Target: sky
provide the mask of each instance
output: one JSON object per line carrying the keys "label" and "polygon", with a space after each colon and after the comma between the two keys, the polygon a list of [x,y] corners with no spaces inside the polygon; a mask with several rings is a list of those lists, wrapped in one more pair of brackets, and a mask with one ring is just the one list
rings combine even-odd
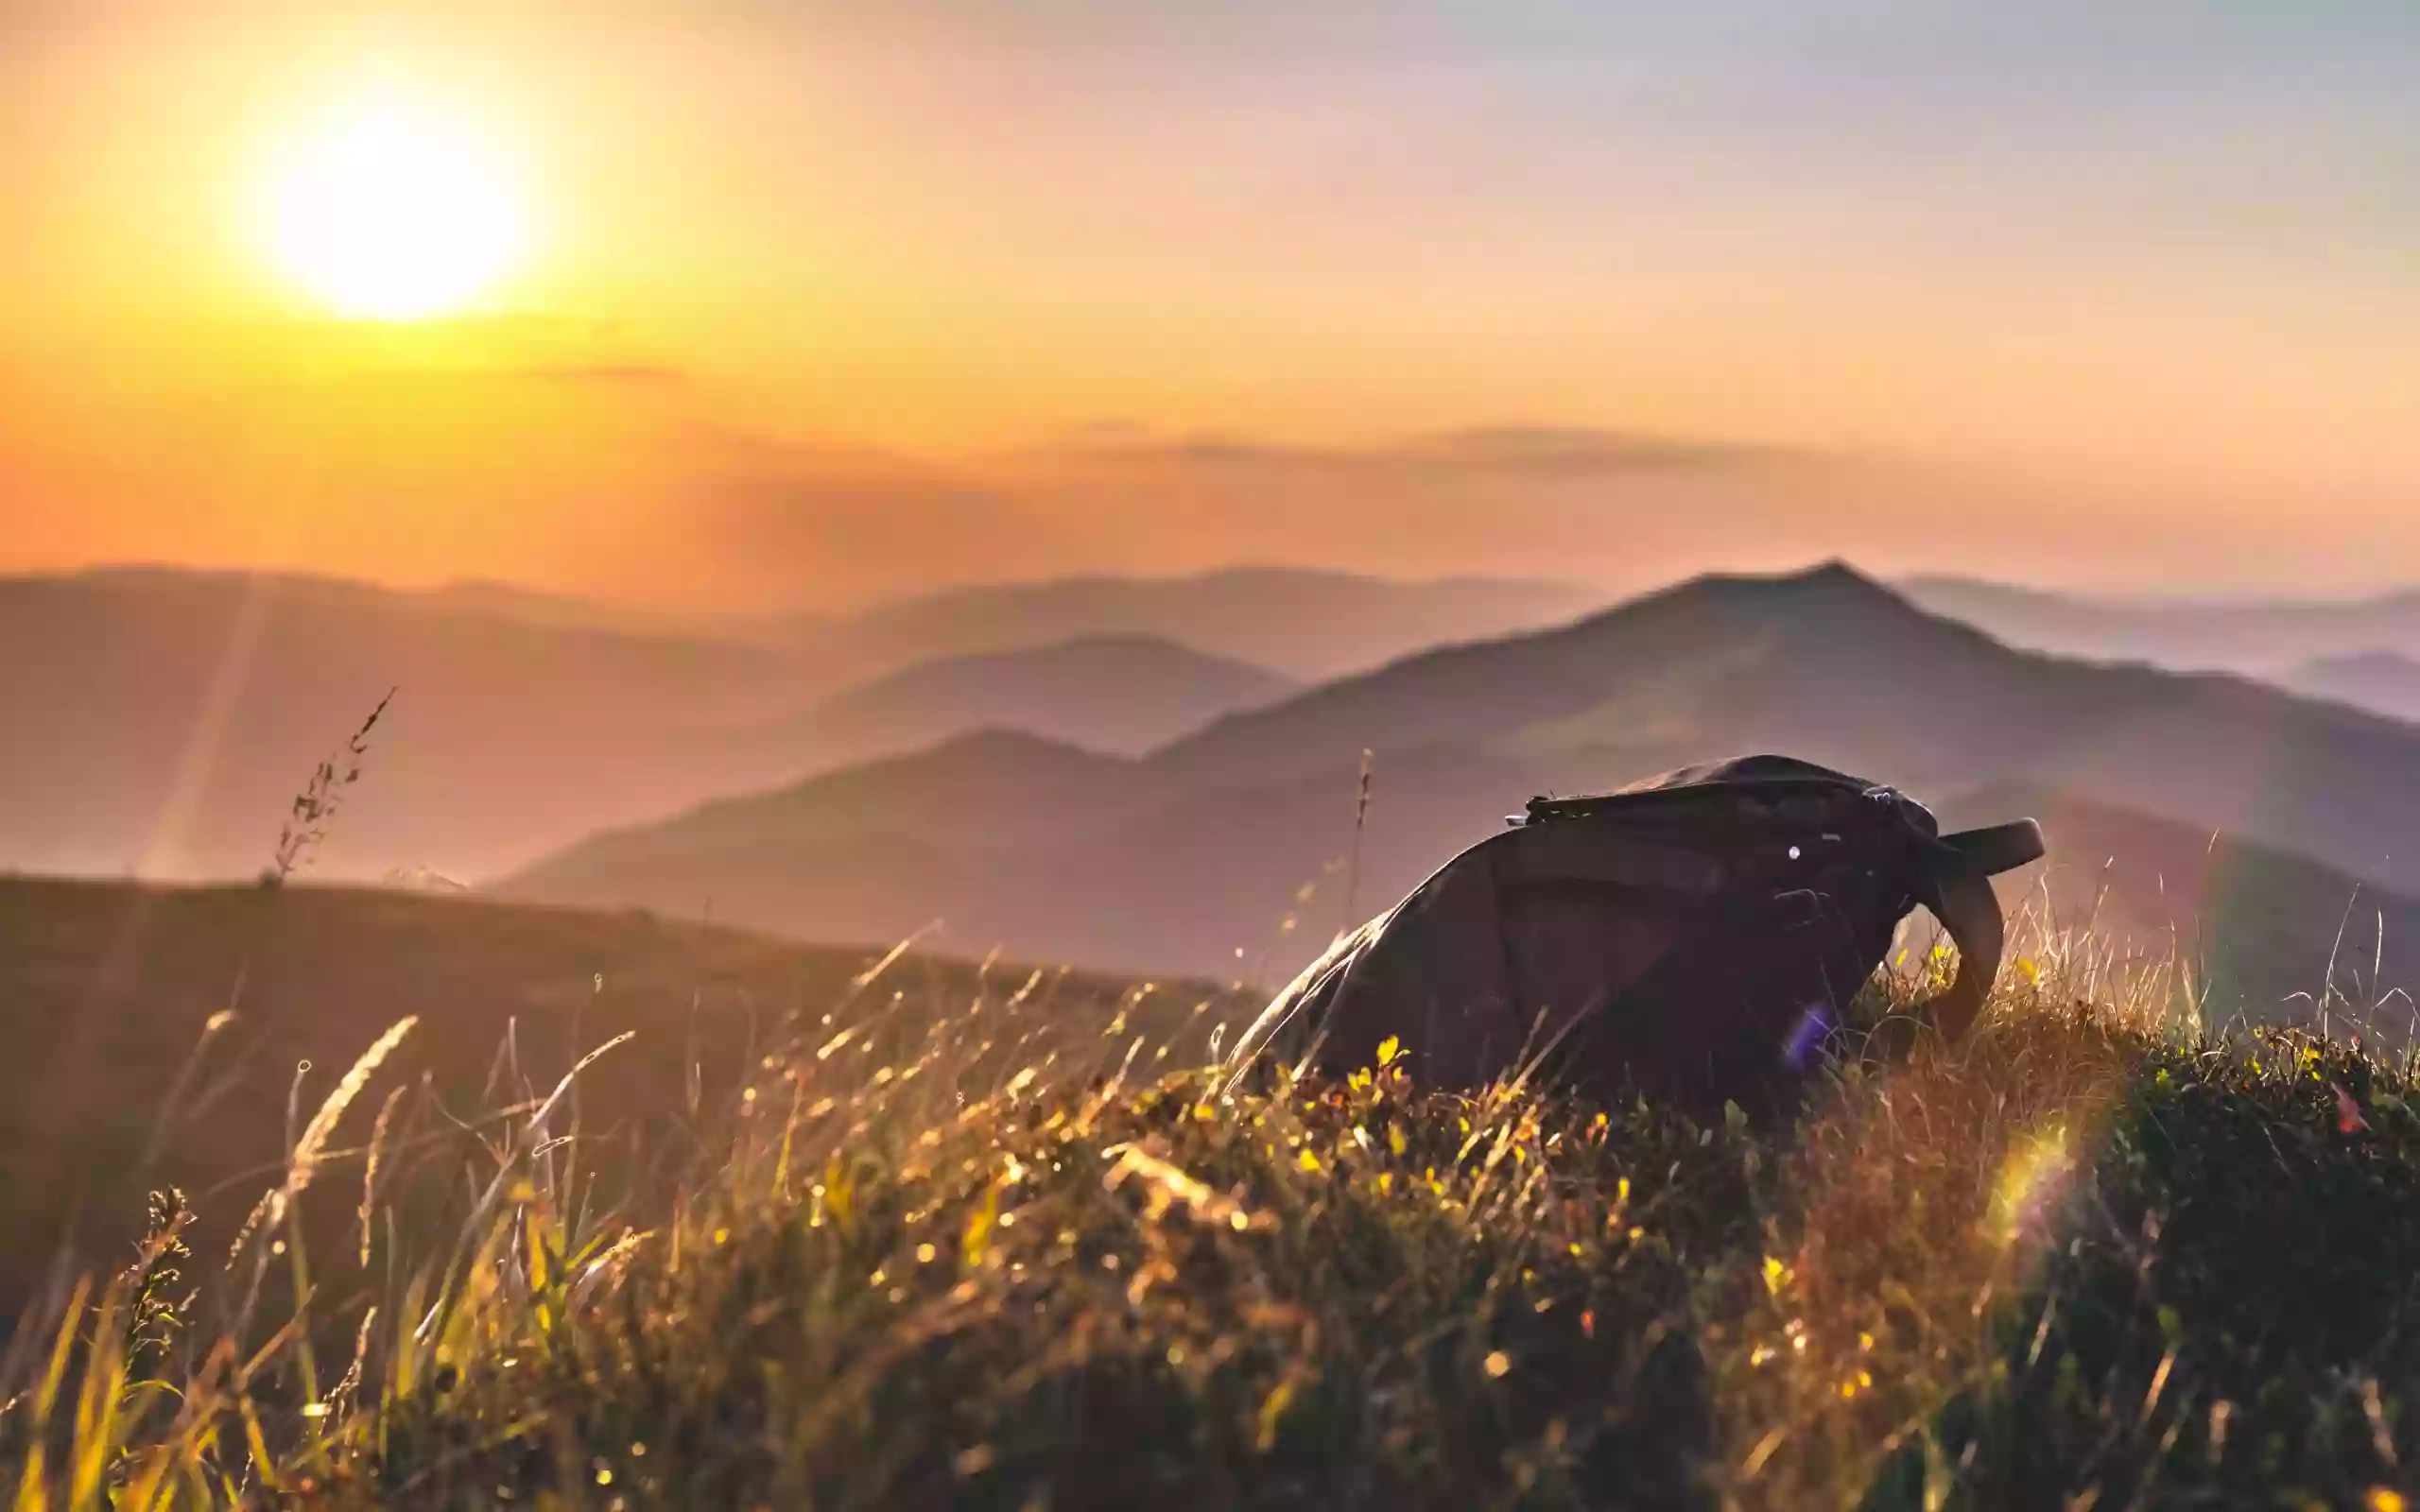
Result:
{"label": "sky", "polygon": [[[1422,5],[1262,0],[944,0],[908,8],[742,0],[405,7],[12,0],[0,31],[0,573],[132,560],[294,567],[417,585],[473,576],[671,608],[829,608],[947,582],[1283,560],[1405,575],[1544,572],[1633,589],[1706,568],[1767,568],[1841,554],[1871,566],[2145,592],[2361,591],[2420,579],[2420,15],[2408,0],[2038,0],[2024,6],[1925,0],[1433,0]],[[360,320],[325,308],[265,247],[281,163],[366,98],[404,97],[480,145],[528,224],[524,256],[465,306],[422,320]]]}

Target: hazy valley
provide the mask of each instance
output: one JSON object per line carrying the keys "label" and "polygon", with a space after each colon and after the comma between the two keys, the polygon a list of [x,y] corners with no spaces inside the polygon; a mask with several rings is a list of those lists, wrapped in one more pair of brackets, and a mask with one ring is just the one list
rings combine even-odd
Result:
{"label": "hazy valley", "polygon": [[1584,600],[1571,588],[1479,581],[1400,585],[1309,572],[1248,571],[1159,583],[1089,582],[939,594],[834,621],[735,619],[667,631],[652,620],[602,607],[483,587],[415,594],[328,579],[127,569],[63,577],[0,580],[0,643],[27,650],[0,663],[0,708],[26,713],[0,730],[0,868],[173,880],[249,878],[265,866],[285,809],[312,769],[391,688],[397,693],[365,780],[377,794],[330,833],[320,874],[373,882],[402,868],[475,883],[530,862],[600,827],[670,813],[709,795],[749,790],[996,725],[1119,751],[1141,749],[1331,669],[1560,618]]}
{"label": "hazy valley", "polygon": [[[1782,579],[1702,579],[1558,628],[1426,653],[1225,716],[1138,758],[1119,761],[1031,735],[981,734],[587,840],[497,885],[506,895],[717,918],[814,938],[885,941],[939,923],[948,947],[1144,969],[1283,977],[1354,914],[1383,905],[1534,794],[1597,791],[1715,751],[1784,750],[1904,786],[1955,818],[1992,819],[2007,802],[2045,807],[2055,849],[2038,884],[2062,919],[2092,918],[2151,950],[2172,938],[2200,955],[2224,1011],[2282,1012],[2286,994],[2322,989],[2332,954],[2372,974],[2382,908],[2389,987],[2420,864],[2420,818],[2400,776],[2420,754],[2420,729],[2238,678],[2062,660],[2016,650],[1916,608],[1879,584],[1833,567]],[[2301,904],[2258,930],[2196,930],[2196,911],[2272,879]],[[1362,750],[1375,774],[1357,878],[1346,875]]]}

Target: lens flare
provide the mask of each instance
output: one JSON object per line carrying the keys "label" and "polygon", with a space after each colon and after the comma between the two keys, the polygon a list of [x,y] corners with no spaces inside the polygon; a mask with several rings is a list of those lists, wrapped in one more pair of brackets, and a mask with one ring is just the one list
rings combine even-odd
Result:
{"label": "lens flare", "polygon": [[2065,1125],[2054,1125],[2023,1138],[2012,1147],[1996,1178],[1986,1226],[1993,1238],[2003,1246],[2013,1245],[2031,1228],[2036,1228],[2062,1192],[2074,1165]]}

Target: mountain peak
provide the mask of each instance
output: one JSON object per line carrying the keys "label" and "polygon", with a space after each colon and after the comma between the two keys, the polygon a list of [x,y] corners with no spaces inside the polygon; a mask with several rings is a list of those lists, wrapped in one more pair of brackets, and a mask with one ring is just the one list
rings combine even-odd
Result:
{"label": "mountain peak", "polygon": [[1642,612],[1653,615],[1674,612],[1752,616],[1759,620],[1777,615],[1804,627],[1842,621],[1877,624],[1925,621],[1932,618],[1900,593],[1841,560],[1830,559],[1807,568],[1770,574],[1709,574],[1685,580],[1654,594],[1616,607],[1593,618],[1596,625],[1627,627]]}
{"label": "mountain peak", "polygon": [[1696,585],[1723,588],[1737,592],[1784,595],[1796,599],[1815,595],[1828,596],[1842,595],[1904,603],[1902,596],[1885,583],[1864,574],[1846,561],[1836,557],[1803,569],[1767,574],[1714,574],[1679,585],[1684,590]]}
{"label": "mountain peak", "polygon": [[1858,586],[1863,588],[1888,592],[1879,581],[1859,572],[1843,558],[1832,557],[1796,575],[1798,580]]}

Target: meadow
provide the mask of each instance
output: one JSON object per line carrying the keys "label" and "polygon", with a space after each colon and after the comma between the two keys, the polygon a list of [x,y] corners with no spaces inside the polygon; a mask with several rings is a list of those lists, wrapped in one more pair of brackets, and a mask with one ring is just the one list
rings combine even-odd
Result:
{"label": "meadow", "polygon": [[[2340,1034],[2205,1029],[2158,1011],[2173,984],[2112,974],[2083,941],[2034,938],[2010,968],[1981,1034],[1897,1061],[1843,1052],[1789,1126],[1701,1125],[1634,1100],[1599,1107],[1517,1083],[1469,1097],[1419,1089],[1394,1064],[1320,1083],[1273,1068],[1229,1094],[1207,1070],[1250,999],[1139,983],[1072,991],[1049,974],[879,956],[765,1003],[739,1056],[693,1054],[607,1021],[547,1050],[506,1044],[475,1108],[404,1071],[423,1032],[463,1033],[434,1000],[292,1081],[255,1179],[198,1197],[161,1186],[146,1245],[43,1285],[10,1339],[0,1435],[19,1506],[384,1505],[731,1506],[1852,1506],[2403,1505],[2415,1442],[2414,1263],[2420,1253],[2420,1096],[2413,1066]],[[298,890],[259,908],[379,910],[526,935],[545,919],[592,940],[661,923]],[[1868,993],[1875,1015],[1907,1003],[1945,963],[1917,957]]]}

